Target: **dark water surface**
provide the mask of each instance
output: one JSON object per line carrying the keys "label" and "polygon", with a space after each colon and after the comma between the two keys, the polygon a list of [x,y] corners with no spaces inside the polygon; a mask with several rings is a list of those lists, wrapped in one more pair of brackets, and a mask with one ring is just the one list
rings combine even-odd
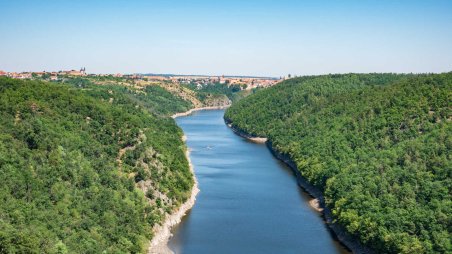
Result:
{"label": "dark water surface", "polygon": [[332,236],[318,213],[309,206],[309,196],[300,190],[290,169],[274,158],[265,145],[252,143],[234,134],[225,124],[223,120],[224,110],[194,112],[191,116],[177,118],[177,122],[187,137],[187,144],[191,152],[190,156],[193,163],[201,192],[198,194],[196,204],[180,225],[173,230],[173,236],[169,244],[170,248],[177,253],[215,254],[226,253],[322,253],[348,253]]}

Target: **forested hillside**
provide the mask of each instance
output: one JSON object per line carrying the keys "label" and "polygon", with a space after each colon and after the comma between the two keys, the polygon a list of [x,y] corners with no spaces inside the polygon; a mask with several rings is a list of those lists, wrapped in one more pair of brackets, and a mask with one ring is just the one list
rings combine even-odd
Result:
{"label": "forested hillside", "polygon": [[168,91],[160,86],[156,85],[141,86],[137,86],[125,79],[119,78],[115,78],[104,84],[98,84],[100,77],[93,78],[81,77],[74,78],[68,77],[61,81],[61,82],[72,85],[77,88],[80,88],[104,100],[116,99],[110,95],[114,92],[121,94],[128,99],[127,103],[131,102],[147,110],[154,115],[169,116],[177,112],[186,112],[194,106],[190,101],[184,99],[178,94],[173,95]]}
{"label": "forested hillside", "polygon": [[153,224],[161,222],[165,214],[172,211],[188,198],[193,184],[193,178],[184,155],[185,147],[181,140],[182,132],[167,115],[190,108],[191,104],[159,88],[150,88],[140,92],[120,86],[95,86],[84,80],[74,80],[66,84],[60,84],[36,81],[22,81],[0,77],[0,253],[104,253],[142,253],[151,237]]}
{"label": "forested hillside", "polygon": [[274,149],[291,157],[303,177],[323,192],[327,207],[331,209],[335,221],[344,227],[347,232],[355,236],[363,243],[380,253],[451,253],[451,226],[452,202],[451,198],[452,148],[452,73],[423,75],[364,74],[331,75],[296,78],[284,82],[274,87],[260,91],[240,101],[227,110],[224,118],[232,123],[233,127],[254,135],[268,137]]}
{"label": "forested hillside", "polygon": [[[138,79],[127,77],[115,77],[111,75],[105,76],[91,76],[77,77],[62,75],[57,82],[72,83],[86,83],[104,86],[120,86],[136,95],[152,97],[150,103],[154,104],[153,109],[158,108],[158,113],[169,113],[169,109],[174,110],[174,106],[179,107],[176,112],[182,112],[187,111],[187,104],[191,107],[199,108],[200,107],[208,107],[229,105],[232,101],[247,94],[241,92],[241,86],[216,83],[212,84],[206,84],[199,89],[195,83],[189,84],[185,84],[166,80],[162,81]],[[185,106],[185,111],[180,108]],[[159,104],[165,107],[158,107]]]}
{"label": "forested hillside", "polygon": [[199,87],[198,87],[196,83],[191,83],[183,86],[195,91],[197,98],[205,104],[209,106],[215,106],[225,104],[230,104],[229,100],[230,101],[235,101],[242,97],[239,95],[246,95],[242,91],[242,86],[237,84],[233,85],[216,83],[209,84]]}

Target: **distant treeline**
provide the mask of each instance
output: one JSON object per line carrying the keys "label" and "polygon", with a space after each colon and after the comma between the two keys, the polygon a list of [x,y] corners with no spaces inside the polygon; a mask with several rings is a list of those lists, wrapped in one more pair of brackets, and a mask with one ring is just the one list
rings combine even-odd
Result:
{"label": "distant treeline", "polygon": [[190,84],[183,85],[196,92],[196,95],[199,100],[203,102],[213,97],[225,97],[230,100],[236,100],[237,96],[246,85],[233,84],[235,85],[222,84],[218,83],[206,84],[199,88],[198,88],[196,83],[190,83]]}
{"label": "distant treeline", "polygon": [[296,164],[301,174],[324,193],[326,204],[332,211],[335,221],[344,226],[347,232],[355,236],[363,243],[380,253],[451,253],[452,202],[451,197],[452,177],[452,73],[440,74],[410,75],[380,74],[353,74],[304,77],[291,79],[271,88],[259,91],[237,103],[227,110],[225,118],[231,121],[235,127],[254,135],[268,137],[275,149],[291,157]]}

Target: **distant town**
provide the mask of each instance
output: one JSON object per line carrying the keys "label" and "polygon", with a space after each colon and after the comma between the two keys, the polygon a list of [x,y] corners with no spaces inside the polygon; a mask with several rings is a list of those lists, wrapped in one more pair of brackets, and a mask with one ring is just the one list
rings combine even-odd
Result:
{"label": "distant town", "polygon": [[123,74],[119,73],[115,74],[88,74],[85,67],[78,70],[65,70],[50,72],[43,71],[41,72],[7,72],[0,70],[0,76],[5,76],[16,79],[42,79],[50,81],[58,81],[68,77],[111,77],[122,78],[140,81],[161,82],[168,82],[182,84],[191,84],[200,89],[206,85],[212,84],[239,85],[244,89],[249,90],[256,88],[263,88],[272,86],[290,77],[281,77],[277,78],[271,77],[232,76],[225,76],[189,75],[163,74]]}

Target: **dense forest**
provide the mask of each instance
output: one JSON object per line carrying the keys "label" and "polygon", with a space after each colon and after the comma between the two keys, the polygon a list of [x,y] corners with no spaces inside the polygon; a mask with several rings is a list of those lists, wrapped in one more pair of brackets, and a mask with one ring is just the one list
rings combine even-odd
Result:
{"label": "dense forest", "polygon": [[196,95],[198,99],[206,104],[209,104],[209,101],[215,100],[222,101],[231,101],[235,102],[245,97],[250,94],[251,90],[243,90],[246,85],[233,84],[235,85],[216,83],[209,84],[205,84],[199,88],[196,83],[191,83],[189,84],[185,84],[184,86],[196,92]]}
{"label": "dense forest", "polygon": [[[68,77],[59,82],[72,85],[77,88],[81,88],[93,95],[105,100],[115,99],[105,91],[112,93],[113,91],[124,96],[133,103],[147,110],[154,115],[167,116],[174,114],[176,112],[183,112],[187,111],[193,107],[192,103],[176,95],[174,95],[160,86],[156,85],[138,86],[134,86],[133,83],[126,83],[128,80],[121,78],[114,78],[106,79],[108,76],[104,77],[94,77],[96,78],[78,77],[74,78]],[[103,84],[93,83],[100,81],[104,81],[106,80],[111,82]]]}
{"label": "dense forest", "polygon": [[260,91],[238,102],[226,111],[225,120],[232,122],[233,127],[253,135],[267,137],[273,149],[289,156],[295,163],[302,176],[323,192],[326,205],[332,212],[335,222],[343,226],[345,230],[378,253],[451,253],[452,202],[451,197],[452,175],[452,73],[441,74],[409,75],[381,74],[354,74],[315,76],[290,79],[274,87]]}
{"label": "dense forest", "polygon": [[39,81],[23,81],[0,77],[0,253],[139,253],[144,251],[151,237],[153,225],[161,222],[165,214],[172,211],[188,198],[194,181],[184,154],[186,148],[181,140],[182,132],[168,115],[191,108],[191,104],[158,87],[152,87],[140,90],[118,85],[94,85],[87,79],[72,79],[62,83],[54,83]]}
{"label": "dense forest", "polygon": [[243,86],[237,85],[238,84],[233,85],[223,84],[218,83],[206,84],[200,87],[198,87],[196,83],[189,83],[191,84],[186,84],[185,86],[193,90],[197,91],[198,97],[201,99],[209,95],[210,94],[222,95],[226,95],[227,97],[232,98],[234,93],[236,93],[242,90]]}

